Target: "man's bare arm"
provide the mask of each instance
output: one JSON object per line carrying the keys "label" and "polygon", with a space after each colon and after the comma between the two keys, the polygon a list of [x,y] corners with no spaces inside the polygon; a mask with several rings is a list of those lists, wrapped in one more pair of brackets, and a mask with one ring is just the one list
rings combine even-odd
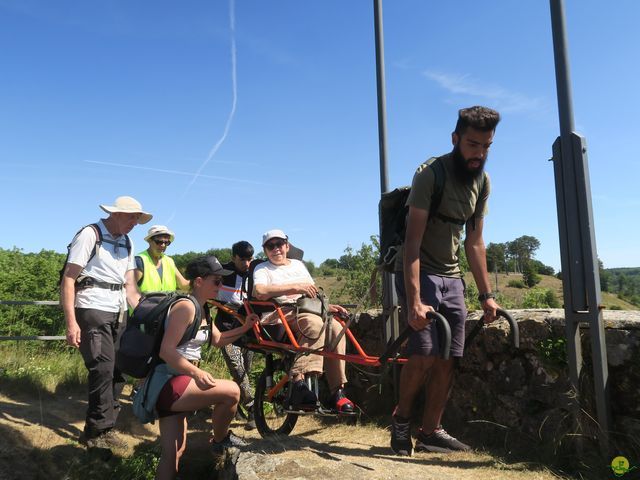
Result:
{"label": "man's bare arm", "polygon": [[284,295],[288,295],[301,294],[313,297],[317,296],[317,288],[314,284],[308,283],[293,283],[291,284],[283,284],[279,285],[265,284],[258,284],[254,286],[254,291],[253,293],[256,298],[260,300],[265,300]]}
{"label": "man's bare arm", "polygon": [[427,224],[429,213],[428,211],[410,206],[409,211],[405,236],[404,253],[403,263],[405,290],[407,296],[408,322],[411,327],[417,330],[423,329],[431,321],[425,317],[429,311],[433,311],[432,307],[421,302],[420,295],[420,248]]}
{"label": "man's bare arm", "polygon": [[[475,227],[468,221],[466,228],[466,236],[464,244],[467,259],[477,287],[480,294],[491,292],[492,289],[487,269],[486,254],[486,249],[483,238],[483,218],[477,218],[475,222]],[[496,310],[500,307],[494,299],[490,298],[482,302],[482,307],[485,312],[485,319],[490,322],[496,319]]]}
{"label": "man's bare arm", "polygon": [[66,324],[66,338],[69,345],[77,348],[80,344],[80,329],[77,323],[75,313],[75,288],[76,280],[82,271],[83,267],[77,264],[67,263],[65,267],[61,283],[60,300],[64,315]]}
{"label": "man's bare arm", "polygon": [[128,270],[125,275],[125,290],[127,302],[131,308],[135,308],[138,304],[140,300],[141,296],[140,292],[138,288],[134,272],[138,270]]}

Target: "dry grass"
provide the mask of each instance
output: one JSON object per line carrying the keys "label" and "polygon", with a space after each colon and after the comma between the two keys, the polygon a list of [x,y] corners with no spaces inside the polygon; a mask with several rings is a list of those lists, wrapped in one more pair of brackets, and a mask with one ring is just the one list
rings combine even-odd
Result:
{"label": "dry grass", "polygon": [[271,456],[277,456],[277,466],[272,472],[260,472],[259,478],[263,480],[273,480],[303,478],[322,478],[326,480],[359,480],[363,478],[370,480],[419,478],[424,479],[467,480],[548,480],[560,478],[540,464],[526,463],[508,463],[481,451],[440,454],[418,453],[409,458],[394,456],[389,447],[390,433],[388,429],[370,425],[344,426],[332,420],[320,421],[312,417],[301,418],[290,437],[261,440],[255,445]]}

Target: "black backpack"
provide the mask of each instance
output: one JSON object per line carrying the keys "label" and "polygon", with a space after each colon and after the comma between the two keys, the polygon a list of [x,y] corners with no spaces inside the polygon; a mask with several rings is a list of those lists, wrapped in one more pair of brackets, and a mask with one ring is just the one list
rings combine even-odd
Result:
{"label": "black backpack", "polygon": [[[104,241],[102,231],[97,223],[93,223],[83,227],[74,235],[73,239],[75,239],[85,228],[90,227],[95,231],[96,237],[96,242],[85,265],[86,266],[98,252],[101,245]],[[73,241],[67,245],[67,254],[61,270],[59,272],[59,285],[61,285],[64,273],[68,260]],[[125,235],[125,242],[127,250],[127,255],[130,255],[132,247],[130,239],[128,235]],[[108,239],[107,242],[111,242]]]}
{"label": "black backpack", "polygon": [[145,378],[157,364],[162,363],[159,353],[165,328],[165,321],[169,308],[178,301],[182,299],[189,299],[194,303],[196,310],[195,318],[191,325],[185,332],[178,345],[182,345],[195,337],[200,327],[202,316],[202,309],[193,296],[172,292],[154,292],[145,294],[129,319],[125,330],[120,339],[120,346],[116,353],[116,368],[121,372],[135,378]]}
{"label": "black backpack", "polygon": [[[406,221],[409,209],[407,202],[411,188],[408,186],[396,188],[392,191],[383,193],[379,205],[379,213],[381,224],[379,267],[385,271],[393,272],[396,256],[400,246],[404,243],[406,228]],[[434,176],[434,188],[431,198],[429,217],[430,222],[434,218],[464,226],[466,220],[452,218],[442,214],[439,211],[446,179],[446,171],[440,156],[428,160],[419,167],[419,171],[425,168],[432,168]],[[482,196],[486,187],[485,176],[483,173],[480,197]]]}

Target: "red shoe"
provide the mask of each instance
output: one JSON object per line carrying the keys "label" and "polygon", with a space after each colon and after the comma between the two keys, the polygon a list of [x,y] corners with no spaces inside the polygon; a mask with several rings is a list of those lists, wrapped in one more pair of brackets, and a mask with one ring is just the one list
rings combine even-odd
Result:
{"label": "red shoe", "polygon": [[353,413],[355,408],[353,403],[347,398],[342,388],[339,388],[333,395],[331,399],[331,404],[335,405],[335,409],[340,413]]}

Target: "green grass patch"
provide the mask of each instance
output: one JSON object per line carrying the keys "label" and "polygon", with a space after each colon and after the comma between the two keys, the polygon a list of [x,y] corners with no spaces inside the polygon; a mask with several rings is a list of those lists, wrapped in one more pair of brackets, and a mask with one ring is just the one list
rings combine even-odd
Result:
{"label": "green grass patch", "polygon": [[80,353],[75,349],[58,345],[43,345],[43,341],[23,341],[10,344],[0,344],[0,378],[17,387],[32,387],[52,393],[64,387],[74,387],[86,383],[86,377],[87,373]]}

